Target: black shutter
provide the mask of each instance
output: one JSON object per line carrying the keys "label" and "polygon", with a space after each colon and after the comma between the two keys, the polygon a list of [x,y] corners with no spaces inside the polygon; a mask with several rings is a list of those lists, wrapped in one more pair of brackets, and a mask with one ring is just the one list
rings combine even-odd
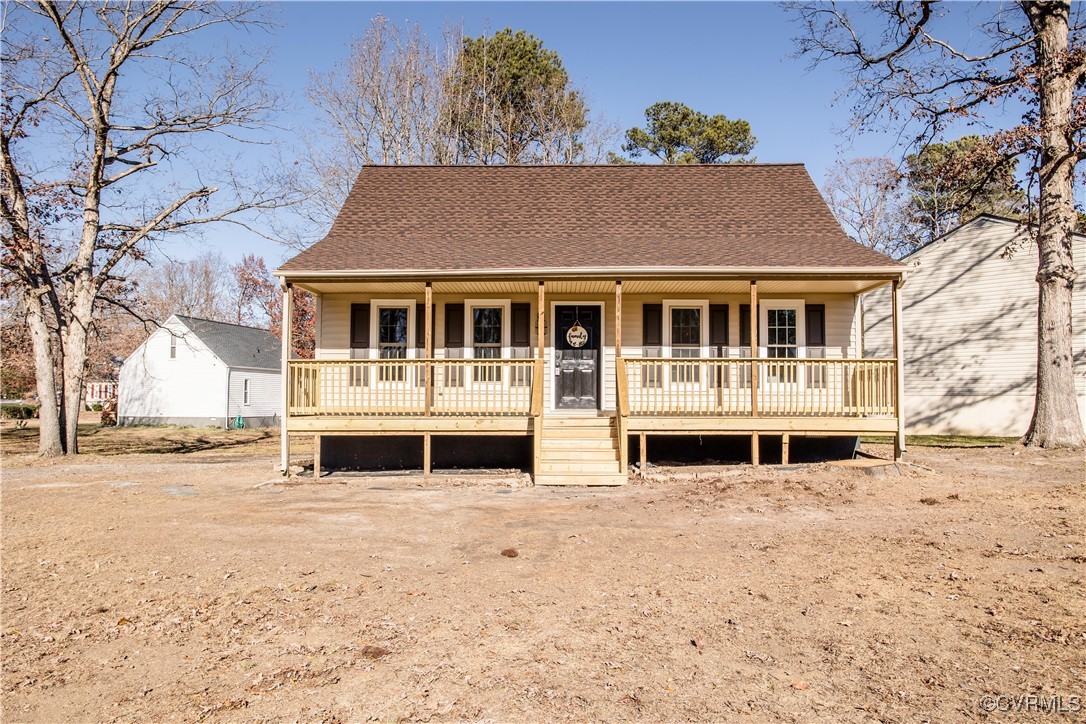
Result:
{"label": "black shutter", "polygon": [[806,342],[808,347],[821,347],[825,346],[825,304],[817,304],[815,305],[806,305]]}
{"label": "black shutter", "polygon": [[714,348],[714,353],[722,355],[720,348],[728,347],[729,341],[728,329],[729,323],[729,317],[728,319],[729,307],[725,303],[724,305],[710,305],[709,310],[709,345]]}
{"label": "black shutter", "polygon": [[739,332],[740,346],[749,347],[751,343],[750,326],[750,304],[741,304],[739,308]]}
{"label": "black shutter", "polygon": [[419,349],[425,349],[425,313],[426,305],[423,303],[416,303],[416,317],[415,321],[416,335],[416,347]]}
{"label": "black shutter", "polygon": [[351,304],[351,332],[350,345],[352,349],[367,349],[370,345],[370,304],[367,303],[363,304]]}
{"label": "black shutter", "polygon": [[530,322],[531,318],[531,307],[530,303],[511,303],[511,346],[517,348],[526,348],[530,346],[531,326]]}
{"label": "black shutter", "polygon": [[464,346],[464,319],[465,309],[464,304],[445,303],[445,348],[456,348]]}
{"label": "black shutter", "polygon": [[648,347],[662,347],[662,327],[663,323],[662,304],[643,304],[643,346]]}

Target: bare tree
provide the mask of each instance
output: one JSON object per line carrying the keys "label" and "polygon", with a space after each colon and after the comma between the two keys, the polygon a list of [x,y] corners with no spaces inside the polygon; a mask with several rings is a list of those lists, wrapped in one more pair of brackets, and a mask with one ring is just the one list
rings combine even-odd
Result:
{"label": "bare tree", "polygon": [[[202,55],[189,40],[215,27],[261,27],[266,23],[259,6],[249,3],[219,3],[206,0],[86,3],[26,2],[4,4],[2,68],[6,87],[0,129],[0,202],[5,270],[21,289],[34,350],[41,418],[40,454],[78,453],[77,423],[95,315],[106,305],[126,305],[113,291],[123,286],[122,265],[169,235],[217,221],[246,222],[242,212],[273,208],[284,202],[269,177],[243,178],[230,168],[229,143],[252,141],[278,103],[260,77],[261,58],[234,57],[220,44]],[[69,219],[58,218],[47,200],[52,195],[77,208]],[[205,183],[204,176],[219,176],[223,188]],[[54,362],[60,363],[60,379],[53,374]]]}
{"label": "bare tree", "polygon": [[906,199],[902,189],[902,176],[893,162],[888,158],[861,157],[849,160],[839,159],[828,170],[822,193],[838,221],[855,240],[872,249],[896,258],[906,255],[913,248],[905,225]]}
{"label": "bare tree", "polygon": [[1038,360],[1035,410],[1024,444],[1043,447],[1082,447],[1086,440],[1076,401],[1071,319],[1073,285],[1077,275],[1072,256],[1072,237],[1076,220],[1073,193],[1076,166],[1086,159],[1086,96],[1081,92],[1086,78],[1086,44],[1081,3],[1073,9],[1069,0],[1022,0],[1017,3],[994,3],[978,7],[989,16],[963,46],[954,42],[953,34],[938,28],[942,16],[959,8],[930,2],[886,2],[859,6],[811,1],[790,5],[802,27],[797,49],[814,63],[841,63],[855,83],[850,89],[855,129],[896,127],[911,132],[917,150],[956,122],[984,126],[986,111],[995,106],[1009,111],[1009,100],[1023,103],[1026,109],[1014,127],[992,129],[990,137],[1005,160],[1026,158],[1037,191],[1038,300]]}
{"label": "bare tree", "polygon": [[425,164],[450,161],[454,145],[438,134],[446,65],[460,41],[459,31],[453,27],[444,34],[440,53],[417,25],[401,27],[378,15],[364,34],[352,42],[347,58],[328,73],[310,72],[306,98],[317,108],[321,133],[305,137],[297,190],[308,198],[298,209],[304,229],[282,228],[282,236],[295,246],[304,246],[311,242],[313,235],[329,228],[363,164]]}
{"label": "bare tree", "polygon": [[[505,64],[513,62],[509,42],[489,42],[493,38],[465,39],[459,26],[449,26],[435,44],[416,25],[398,26],[378,15],[364,34],[353,42],[346,60],[328,73],[311,73],[307,96],[319,112],[322,133],[306,144],[298,190],[309,198],[300,209],[304,229],[283,228],[281,236],[294,246],[304,246],[331,225],[361,167],[368,164],[561,163],[601,162],[618,134],[617,127],[603,118],[587,119],[582,92],[568,88],[568,77],[554,53],[546,51],[557,66],[532,83],[511,84]],[[517,98],[517,114],[501,113],[503,93]],[[541,43],[523,33],[517,36],[522,46]],[[543,51],[533,46],[530,52],[520,51],[530,57]]]}
{"label": "bare tree", "polygon": [[218,252],[207,252],[188,261],[168,260],[156,263],[137,277],[138,286],[137,293],[139,312],[143,317],[162,322],[173,313],[217,321],[241,323],[236,303],[238,296],[233,278],[233,268]]}

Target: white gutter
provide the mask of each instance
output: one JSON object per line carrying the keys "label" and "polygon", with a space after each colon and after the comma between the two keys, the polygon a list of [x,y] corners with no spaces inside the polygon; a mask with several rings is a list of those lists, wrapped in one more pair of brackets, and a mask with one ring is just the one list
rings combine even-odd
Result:
{"label": "white gutter", "polygon": [[551,268],[417,269],[359,270],[355,269],[299,271],[276,269],[272,274],[283,279],[317,279],[333,277],[347,279],[404,278],[428,279],[474,277],[515,277],[529,279],[549,277],[562,279],[592,277],[616,278],[699,277],[712,277],[727,276],[765,280],[784,277],[832,276],[837,277],[901,277],[909,270],[906,265],[881,267],[782,267],[762,268],[740,267],[587,267],[578,268],[558,267]]}

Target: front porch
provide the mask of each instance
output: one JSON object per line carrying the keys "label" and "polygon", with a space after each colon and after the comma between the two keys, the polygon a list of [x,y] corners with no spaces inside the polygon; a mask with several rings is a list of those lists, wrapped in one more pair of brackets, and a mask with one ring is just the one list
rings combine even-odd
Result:
{"label": "front porch", "polygon": [[[352,284],[353,296],[336,303],[351,310],[351,333],[371,319],[364,347],[349,349],[363,358],[287,360],[284,365],[284,466],[291,434],[317,435],[317,470],[321,436],[409,435],[422,439],[424,472],[430,472],[433,436],[532,436],[532,469],[539,484],[621,484],[633,442],[645,464],[649,435],[749,435],[752,463],[759,464],[759,440],[767,435],[780,438],[783,462],[788,462],[789,440],[798,436],[895,434],[900,456],[900,368],[896,358],[864,359],[835,329],[827,336],[823,319],[818,339],[787,339],[773,324],[786,319],[784,310],[806,308],[796,282],[788,282],[789,303],[778,303],[783,281],[698,281],[693,291],[709,301],[686,301],[682,284],[669,283],[670,299],[656,303],[646,282],[610,281],[611,295],[599,295],[601,284],[569,281],[505,282],[499,300],[482,297],[483,286],[458,281],[456,298],[440,283],[418,283],[418,300],[384,301],[388,286]],[[498,322],[492,356],[478,357],[481,347],[458,341],[472,338],[472,310],[488,309]],[[693,345],[678,345],[678,328],[651,337],[649,318],[673,308],[692,311],[672,314],[676,320],[694,319]],[[822,294],[810,308],[825,318],[827,293],[838,290],[824,280],[808,282]],[[634,325],[623,323],[623,287],[636,289]],[[586,334],[588,353],[563,341],[573,324]],[[729,304],[710,304],[714,299],[729,300],[742,326],[739,334],[727,334]],[[786,331],[794,337],[804,312],[788,312]],[[309,282],[304,287],[319,294],[337,291],[335,285]],[[721,296],[746,286],[749,305]],[[400,335],[379,329],[385,319],[399,319]],[[837,285],[855,295],[876,281]],[[519,316],[522,329],[511,334],[503,320]],[[631,328],[643,327],[641,338],[631,339]],[[535,285],[531,304],[522,293]],[[702,330],[711,323],[725,330]],[[392,308],[405,311],[378,317]]]}

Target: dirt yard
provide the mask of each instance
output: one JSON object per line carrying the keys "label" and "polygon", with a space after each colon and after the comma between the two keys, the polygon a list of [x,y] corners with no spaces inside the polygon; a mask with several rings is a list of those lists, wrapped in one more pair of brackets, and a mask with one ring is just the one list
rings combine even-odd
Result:
{"label": "dirt yard", "polygon": [[1082,453],[1021,451],[1015,448],[915,449],[907,457],[914,465],[876,477],[857,469],[824,465],[789,469],[735,467],[697,475],[658,469],[654,480],[611,490],[513,488],[490,479],[423,482],[413,477],[344,478],[276,483],[273,441],[160,453],[86,456],[74,462],[44,463],[11,450],[19,439],[6,436],[2,486],[2,716],[4,721],[379,720],[436,721],[713,720],[848,721],[1009,721],[1036,717],[1023,712],[987,714],[984,695],[1086,695],[1086,488]]}

